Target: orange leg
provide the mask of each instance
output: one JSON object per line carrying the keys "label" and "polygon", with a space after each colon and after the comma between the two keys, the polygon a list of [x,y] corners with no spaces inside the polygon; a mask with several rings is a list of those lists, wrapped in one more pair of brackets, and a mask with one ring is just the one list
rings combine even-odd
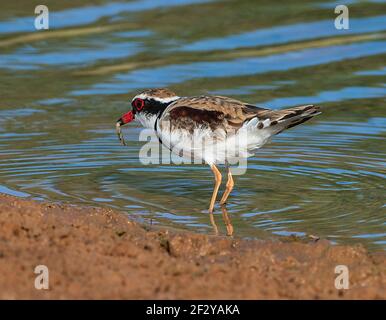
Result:
{"label": "orange leg", "polygon": [[210,203],[209,209],[209,213],[213,213],[213,211],[216,199],[221,182],[222,178],[222,176],[220,172],[214,164],[210,166],[214,174],[215,179],[215,183],[213,192],[212,197]]}
{"label": "orange leg", "polygon": [[226,185],[226,190],[225,190],[220,202],[221,205],[223,205],[227,202],[226,201],[234,186],[234,181],[229,167],[227,168],[228,172],[228,179]]}

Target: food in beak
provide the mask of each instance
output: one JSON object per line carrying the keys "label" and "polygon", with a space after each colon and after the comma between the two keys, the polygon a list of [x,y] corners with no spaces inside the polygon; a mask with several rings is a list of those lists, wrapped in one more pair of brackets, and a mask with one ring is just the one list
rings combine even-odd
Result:
{"label": "food in beak", "polygon": [[125,114],[119,119],[118,120],[116,124],[116,131],[120,141],[122,145],[126,146],[126,144],[121,130],[121,126],[126,124],[134,120],[135,117],[133,112],[131,111],[130,111]]}
{"label": "food in beak", "polygon": [[123,146],[127,146],[126,145],[121,129],[121,123],[119,120],[116,124],[116,130],[119,140]]}

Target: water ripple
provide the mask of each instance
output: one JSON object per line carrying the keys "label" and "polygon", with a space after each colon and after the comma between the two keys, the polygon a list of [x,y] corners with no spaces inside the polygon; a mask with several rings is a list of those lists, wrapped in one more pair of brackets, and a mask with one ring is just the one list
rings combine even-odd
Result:
{"label": "water ripple", "polygon": [[272,55],[265,57],[259,57],[236,59],[230,61],[200,62],[178,65],[165,66],[156,68],[135,70],[126,74],[120,74],[115,76],[113,80],[108,83],[102,83],[94,85],[91,89],[76,90],[71,93],[76,96],[82,95],[121,94],[138,89],[152,87],[166,87],[178,83],[199,78],[215,78],[252,75],[266,72],[289,70],[302,67],[307,67],[366,56],[381,54],[386,52],[386,41],[380,41],[374,42],[369,42],[339,46],[331,46],[326,48],[308,49],[294,52]]}

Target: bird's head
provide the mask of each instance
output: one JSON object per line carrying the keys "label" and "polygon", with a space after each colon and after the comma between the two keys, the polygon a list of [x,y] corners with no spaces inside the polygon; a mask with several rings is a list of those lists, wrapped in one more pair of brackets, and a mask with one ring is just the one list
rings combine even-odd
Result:
{"label": "bird's head", "polygon": [[132,99],[131,103],[132,109],[128,112],[123,115],[116,123],[122,126],[130,122],[137,118],[145,127],[149,127],[148,122],[152,122],[151,119],[155,119],[158,115],[164,111],[169,104],[175,101],[180,98],[173,92],[167,89],[161,88],[156,89],[149,89],[142,92],[138,94]]}

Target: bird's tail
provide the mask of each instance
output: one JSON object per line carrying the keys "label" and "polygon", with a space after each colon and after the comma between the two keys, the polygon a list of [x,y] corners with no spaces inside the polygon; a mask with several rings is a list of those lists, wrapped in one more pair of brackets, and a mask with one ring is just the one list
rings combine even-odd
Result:
{"label": "bird's tail", "polygon": [[303,106],[299,106],[282,110],[276,110],[271,112],[273,113],[269,116],[270,122],[270,126],[275,132],[277,134],[287,129],[291,128],[307,121],[313,117],[320,114],[320,107],[313,105],[307,105]]}

